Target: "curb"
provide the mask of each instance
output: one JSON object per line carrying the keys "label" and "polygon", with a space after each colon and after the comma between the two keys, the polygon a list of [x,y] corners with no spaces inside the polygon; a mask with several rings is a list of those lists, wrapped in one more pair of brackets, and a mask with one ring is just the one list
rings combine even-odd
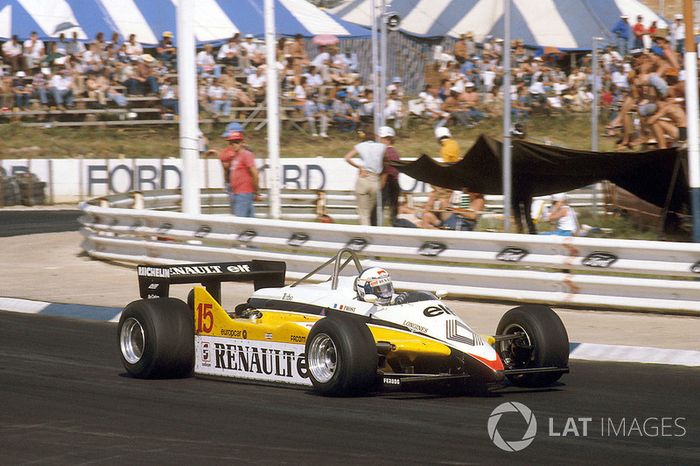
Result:
{"label": "curb", "polygon": [[[608,362],[619,362],[676,365],[696,367],[700,366],[700,351],[633,346],[571,342],[569,359]],[[113,322],[118,322],[122,308],[68,304],[60,304],[22,299],[0,297],[0,310],[23,313]]]}

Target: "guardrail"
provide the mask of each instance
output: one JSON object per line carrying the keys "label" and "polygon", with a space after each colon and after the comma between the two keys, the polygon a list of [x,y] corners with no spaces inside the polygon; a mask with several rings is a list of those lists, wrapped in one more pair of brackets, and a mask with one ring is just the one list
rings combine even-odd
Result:
{"label": "guardrail", "polygon": [[[350,247],[360,254],[366,266],[380,265],[390,270],[398,289],[444,289],[454,296],[542,303],[687,313],[700,313],[700,245],[685,243],[585,238],[571,238],[510,234],[445,231],[241,218],[224,215],[186,215],[182,213],[144,209],[174,203],[173,193],[137,194],[133,196],[117,196],[81,204],[84,241],[83,248],[90,256],[101,259],[157,264],[258,259],[282,260],[287,262],[289,278],[298,278],[324,261],[341,247]],[[205,192],[202,197],[205,212],[219,195]]]}

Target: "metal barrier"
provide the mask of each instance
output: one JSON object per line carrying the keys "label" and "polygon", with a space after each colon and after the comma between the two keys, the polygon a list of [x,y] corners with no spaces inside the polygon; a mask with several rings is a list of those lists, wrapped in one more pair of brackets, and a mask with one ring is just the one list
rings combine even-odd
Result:
{"label": "metal barrier", "polygon": [[[342,247],[350,247],[361,255],[366,266],[381,265],[391,271],[397,288],[434,290],[443,289],[455,296],[490,299],[689,313],[700,313],[700,244],[685,243],[585,238],[571,238],[509,234],[428,230],[244,218],[207,214],[192,216],[176,212],[148,210],[178,203],[179,197],[172,193],[136,193],[130,196],[120,195],[81,204],[85,252],[95,258],[154,264],[259,259],[284,260],[291,278],[297,278],[317,266]],[[203,192],[202,197],[205,211],[222,200],[216,192]]]}

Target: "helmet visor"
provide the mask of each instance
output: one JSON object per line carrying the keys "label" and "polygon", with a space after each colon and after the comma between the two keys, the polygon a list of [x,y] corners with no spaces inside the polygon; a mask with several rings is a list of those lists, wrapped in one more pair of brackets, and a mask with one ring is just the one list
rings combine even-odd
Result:
{"label": "helmet visor", "polygon": [[393,286],[391,282],[383,284],[373,287],[371,293],[378,297],[377,303],[386,305],[390,303],[393,295]]}

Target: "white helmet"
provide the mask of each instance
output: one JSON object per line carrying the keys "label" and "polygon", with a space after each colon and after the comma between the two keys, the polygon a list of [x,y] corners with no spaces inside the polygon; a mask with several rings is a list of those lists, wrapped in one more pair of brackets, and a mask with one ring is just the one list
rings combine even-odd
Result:
{"label": "white helmet", "polygon": [[371,294],[377,296],[377,304],[384,305],[390,304],[393,296],[393,287],[391,278],[389,274],[385,269],[377,267],[372,267],[362,271],[356,280],[355,284],[359,299],[363,300],[366,295]]}
{"label": "white helmet", "polygon": [[435,138],[439,140],[446,137],[451,137],[451,133],[449,129],[446,127],[442,126],[435,129]]}
{"label": "white helmet", "polygon": [[378,129],[378,135],[380,138],[384,138],[391,137],[391,138],[395,137],[396,133],[395,133],[394,129],[388,126],[383,126]]}

